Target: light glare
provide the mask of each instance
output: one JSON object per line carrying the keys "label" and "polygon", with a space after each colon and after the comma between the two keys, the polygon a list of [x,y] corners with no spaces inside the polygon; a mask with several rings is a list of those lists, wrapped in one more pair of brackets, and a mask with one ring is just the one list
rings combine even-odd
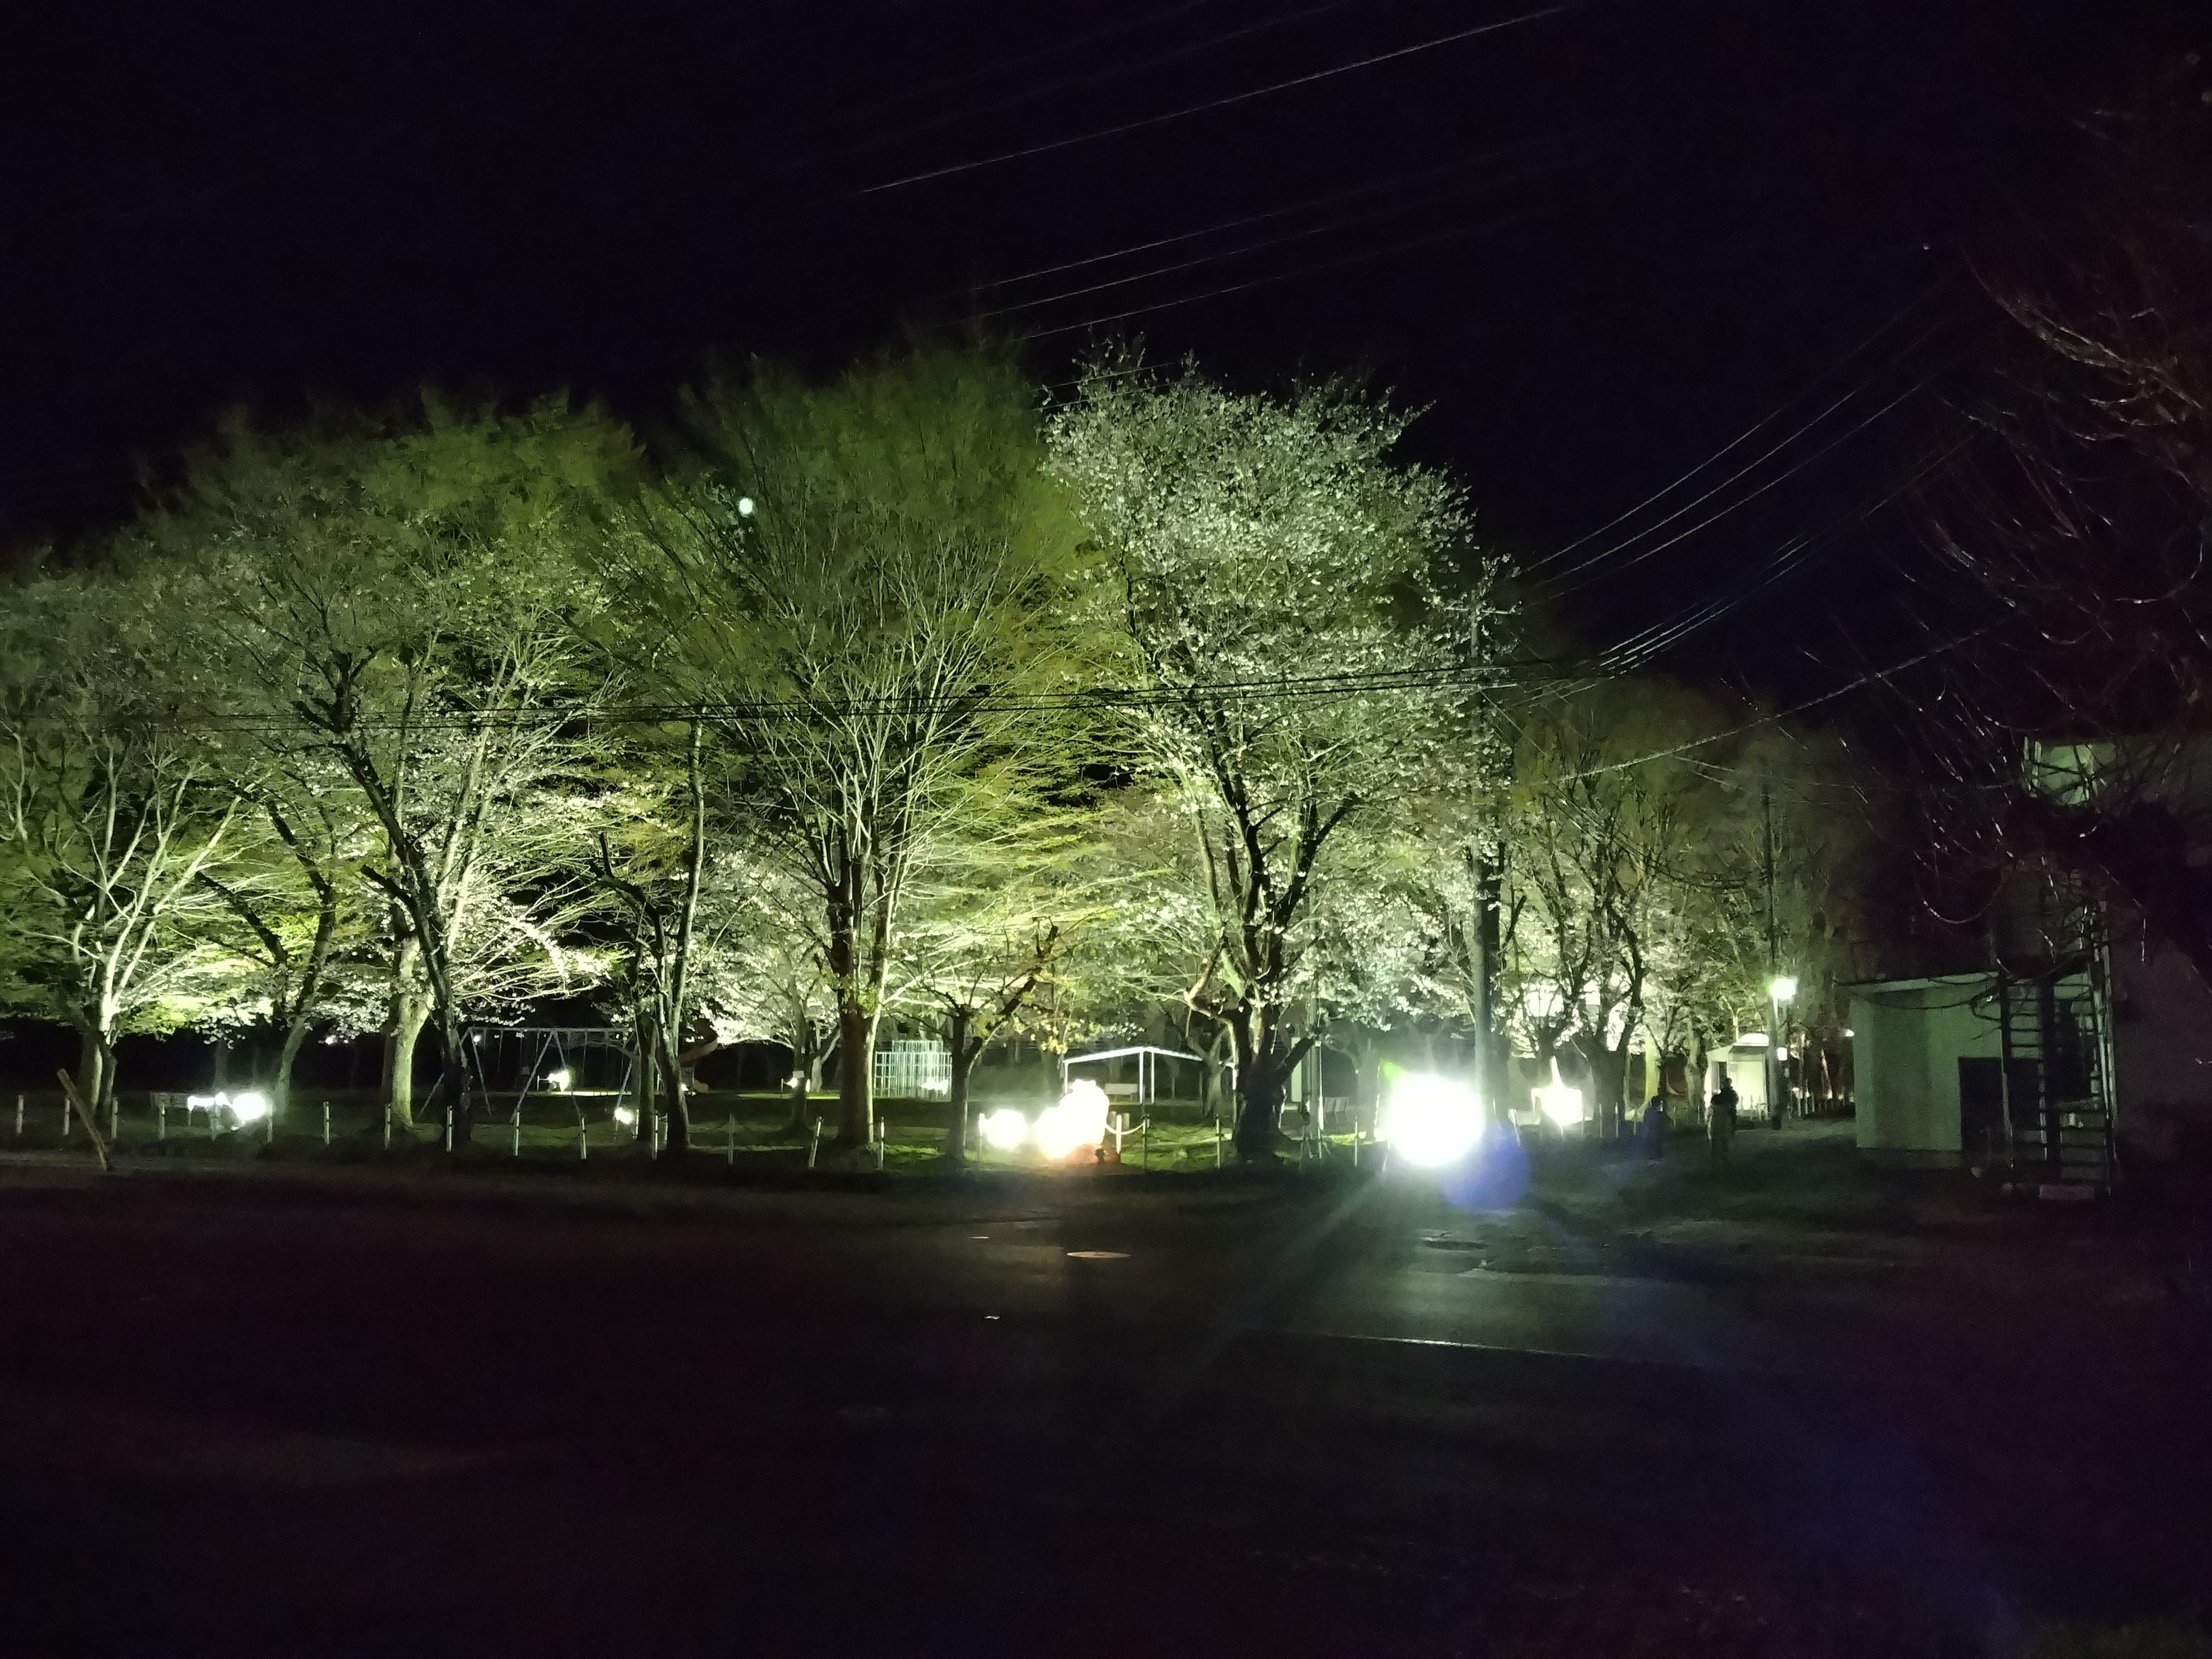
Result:
{"label": "light glare", "polygon": [[1017,1109],[1001,1108],[983,1115],[979,1125],[984,1139],[994,1151],[1011,1152],[1018,1149],[1028,1139],[1029,1126],[1026,1117]]}
{"label": "light glare", "polygon": [[1058,1103],[1040,1115],[1035,1130],[1038,1147],[1048,1160],[1058,1161],[1085,1146],[1096,1147],[1105,1136],[1109,1106],[1108,1097],[1100,1085],[1089,1079],[1077,1079],[1071,1084]]}
{"label": "light glare", "polygon": [[1778,1002],[1785,1002],[1794,1000],[1798,989],[1796,979],[1792,976],[1784,975],[1774,978],[1770,988],[1772,999]]}
{"label": "light glare", "polygon": [[235,1120],[241,1123],[258,1121],[269,1115],[271,1109],[269,1098],[265,1094],[257,1091],[247,1091],[231,1097],[228,1103]]}
{"label": "light glare", "polygon": [[546,1079],[552,1089],[557,1091],[565,1091],[570,1089],[573,1080],[573,1074],[569,1069],[564,1067],[553,1070],[546,1074]]}
{"label": "light glare", "polygon": [[1583,1092],[1574,1086],[1556,1083],[1535,1089],[1533,1092],[1539,1108],[1546,1118],[1562,1129],[1582,1124],[1585,1117]]}
{"label": "light glare", "polygon": [[1406,1073],[1393,1080],[1380,1131],[1395,1155],[1420,1168],[1441,1168],[1458,1162],[1474,1149],[1484,1133],[1481,1112],[1474,1092],[1464,1085],[1434,1074]]}

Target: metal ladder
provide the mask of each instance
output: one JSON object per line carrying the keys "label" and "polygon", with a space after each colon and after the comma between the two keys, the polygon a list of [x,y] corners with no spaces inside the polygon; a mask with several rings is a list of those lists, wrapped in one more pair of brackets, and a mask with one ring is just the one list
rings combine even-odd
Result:
{"label": "metal ladder", "polygon": [[2014,1167],[2044,1183],[2109,1188],[2113,1178],[2112,1115],[2094,981],[2088,969],[2075,969],[2027,977],[2001,976],[1998,984],[2005,1126]]}

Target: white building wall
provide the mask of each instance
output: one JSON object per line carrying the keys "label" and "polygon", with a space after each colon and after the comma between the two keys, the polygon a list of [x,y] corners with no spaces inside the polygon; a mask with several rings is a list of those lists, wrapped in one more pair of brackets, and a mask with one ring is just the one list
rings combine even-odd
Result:
{"label": "white building wall", "polygon": [[1967,975],[1892,987],[1856,988],[1850,1002],[1857,1145],[1864,1151],[1901,1153],[1955,1154],[1962,1149],[1959,1061],[1962,1058],[2001,1058],[2002,1042],[1996,1020],[1972,1006],[1991,985],[1990,975]]}
{"label": "white building wall", "polygon": [[2212,996],[2179,952],[2160,948],[2148,954],[2115,952],[2112,969],[2115,1007],[2112,1030],[2117,1135],[2130,1147],[2159,1158],[2172,1156],[2182,1134],[2192,1126],[2212,1124]]}

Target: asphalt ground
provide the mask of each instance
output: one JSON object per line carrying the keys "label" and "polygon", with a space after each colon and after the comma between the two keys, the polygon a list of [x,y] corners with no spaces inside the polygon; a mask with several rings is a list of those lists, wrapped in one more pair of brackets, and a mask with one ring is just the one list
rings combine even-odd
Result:
{"label": "asphalt ground", "polygon": [[20,1163],[0,1172],[0,1645],[21,1653],[974,1653],[1967,1654],[2014,1648],[2045,1621],[2186,1613],[2212,1559],[2203,1335],[2166,1304],[2059,1285],[2026,1256],[2014,1283],[1928,1256],[1641,1254],[1534,1209],[1468,1211],[1419,1182],[994,1181],[871,1192],[776,1192],[398,1178],[367,1170],[82,1170]]}

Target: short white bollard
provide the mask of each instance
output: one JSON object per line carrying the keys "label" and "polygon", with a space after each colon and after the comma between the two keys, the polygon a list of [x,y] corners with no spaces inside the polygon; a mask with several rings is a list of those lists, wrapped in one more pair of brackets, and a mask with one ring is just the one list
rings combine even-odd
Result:
{"label": "short white bollard", "polygon": [[887,1125],[879,1124],[878,1141],[875,1149],[875,1168],[878,1172],[881,1172],[884,1167],[888,1138]]}
{"label": "short white bollard", "polygon": [[15,1121],[15,1134],[20,1138],[23,1133],[23,1125],[25,1104],[25,1097],[20,1093],[16,1097]]}
{"label": "short white bollard", "polygon": [[520,1133],[521,1123],[521,1107],[519,1100],[512,1115],[513,1148],[511,1155],[519,1158],[520,1153]]}
{"label": "short white bollard", "polygon": [[393,1114],[393,1109],[388,1104],[383,1116],[382,1136],[383,1150],[387,1152],[391,1150]]}
{"label": "short white bollard", "polygon": [[119,1144],[119,1092],[110,1098],[110,1144]]}
{"label": "short white bollard", "polygon": [[166,1142],[167,1093],[160,1093],[155,1096],[155,1105],[157,1119],[157,1141]]}
{"label": "short white bollard", "polygon": [[579,1146],[580,1161],[588,1161],[588,1125],[584,1109],[579,1105],[577,1111],[579,1127]]}
{"label": "short white bollard", "polygon": [[733,1168],[734,1163],[736,1120],[733,1111],[727,1118],[726,1127],[726,1152],[728,1164]]}
{"label": "short white bollard", "polygon": [[448,1153],[453,1152],[454,1143],[454,1109],[450,1105],[446,1109],[444,1126],[444,1150]]}
{"label": "short white bollard", "polygon": [[330,1147],[331,1138],[331,1104],[326,1101],[321,1104],[322,1120],[322,1137],[323,1144],[326,1148]]}
{"label": "short white bollard", "polygon": [[272,1104],[265,1117],[264,1144],[273,1145],[276,1132],[277,1115]]}
{"label": "short white bollard", "polygon": [[1215,1127],[1215,1134],[1217,1161],[1217,1171],[1225,1168],[1225,1156],[1224,1136],[1220,1121],[1217,1118]]}
{"label": "short white bollard", "polygon": [[810,1130],[807,1154],[806,1167],[809,1171],[815,1170],[822,1132],[822,1120],[817,1117],[812,1121]]}
{"label": "short white bollard", "polygon": [[70,1139],[71,1122],[71,1114],[70,1103],[65,1093],[62,1101],[61,1116],[62,1127],[61,1139],[65,1142]]}

